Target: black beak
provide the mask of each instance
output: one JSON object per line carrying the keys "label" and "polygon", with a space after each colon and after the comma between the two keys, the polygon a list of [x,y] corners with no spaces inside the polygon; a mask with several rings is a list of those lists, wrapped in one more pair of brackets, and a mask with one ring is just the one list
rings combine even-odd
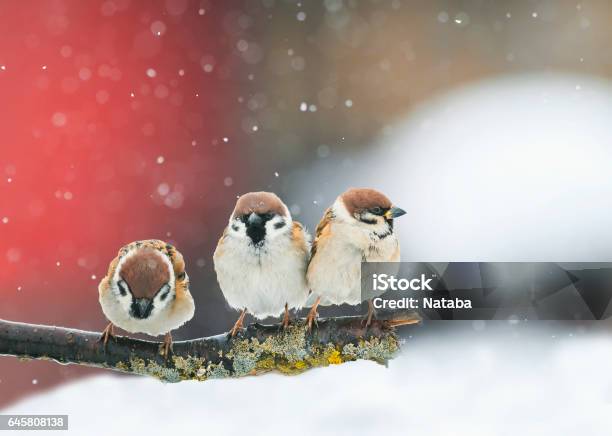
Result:
{"label": "black beak", "polygon": [[266,232],[265,224],[265,220],[259,215],[253,212],[248,218],[246,225],[247,227],[246,232],[249,237],[252,241],[254,245],[258,245],[264,240]]}
{"label": "black beak", "polygon": [[261,226],[261,225],[263,221],[261,217],[257,214],[253,212],[250,215],[247,222],[248,224],[248,226]]}
{"label": "black beak", "polygon": [[397,218],[407,213],[403,209],[396,207],[391,207],[385,214],[385,218],[389,220],[392,219]]}
{"label": "black beak", "polygon": [[153,300],[146,298],[140,298],[138,299],[134,299],[131,306],[131,310],[134,317],[141,319],[147,318],[150,314],[153,308]]}

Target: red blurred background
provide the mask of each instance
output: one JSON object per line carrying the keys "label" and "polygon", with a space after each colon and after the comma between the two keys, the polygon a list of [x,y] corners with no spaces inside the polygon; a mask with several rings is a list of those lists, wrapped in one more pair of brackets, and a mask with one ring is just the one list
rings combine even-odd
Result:
{"label": "red blurred background", "polygon": [[[32,2],[0,2],[0,92],[1,98],[0,189],[0,317],[20,321],[70,326],[99,331],[105,323],[97,302],[97,284],[120,246],[133,240],[153,237],[176,243],[190,261],[190,274],[197,285],[199,269],[209,271],[209,255],[235,196],[214,194],[229,184],[226,175],[229,160],[234,174],[240,174],[241,159],[234,159],[232,144],[241,139],[228,133],[235,121],[239,84],[231,48],[242,29],[239,16],[227,12],[230,2],[190,2],[186,0],[88,2],[77,0],[48,0]],[[68,368],[36,362],[22,363],[13,359],[0,359],[0,407],[30,390],[48,387],[67,374]],[[70,367],[70,376],[90,372],[86,369]],[[205,299],[202,291],[195,290],[197,300]]]}

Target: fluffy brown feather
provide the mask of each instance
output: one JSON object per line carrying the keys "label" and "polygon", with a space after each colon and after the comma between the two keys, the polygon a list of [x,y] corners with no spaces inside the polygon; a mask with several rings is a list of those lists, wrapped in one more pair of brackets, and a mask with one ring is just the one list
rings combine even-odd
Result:
{"label": "fluffy brown feather", "polygon": [[391,208],[392,204],[388,197],[376,190],[368,188],[351,188],[341,195],[342,200],[349,214],[354,215],[368,209],[375,207],[380,207],[384,209]]}
{"label": "fluffy brown feather", "polygon": [[[105,292],[110,284],[110,279],[114,274],[120,259],[133,250],[139,251],[122,265],[122,278],[126,280],[132,291],[137,298],[145,297],[150,298],[169,280],[169,273],[166,266],[153,251],[159,251],[170,259],[175,277],[175,283],[177,299],[185,297],[188,290],[188,279],[185,273],[185,263],[182,254],[172,245],[158,239],[150,239],[131,242],[120,249],[117,256],[110,263],[107,275],[100,284],[101,292]],[[148,266],[153,270],[147,270]]]}
{"label": "fluffy brown feather", "polygon": [[282,216],[287,216],[287,211],[282,201],[276,194],[262,191],[260,192],[252,192],[242,195],[237,201],[233,214],[234,217],[243,215],[247,215],[253,212],[258,214],[273,213]]}
{"label": "fluffy brown feather", "polygon": [[318,224],[315,231],[315,237],[311,247],[311,255],[310,260],[312,261],[316,253],[318,247],[329,233],[333,219],[333,214],[331,206],[330,208],[327,208],[322,218]]}

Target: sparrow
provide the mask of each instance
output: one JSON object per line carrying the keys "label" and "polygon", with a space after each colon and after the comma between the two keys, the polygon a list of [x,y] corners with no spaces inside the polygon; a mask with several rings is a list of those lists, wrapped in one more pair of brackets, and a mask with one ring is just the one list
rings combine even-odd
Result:
{"label": "sparrow", "polygon": [[231,331],[232,337],[242,328],[244,317],[247,312],[259,319],[278,316],[284,312],[282,324],[285,329],[289,324],[289,309],[302,307],[309,293],[305,276],[310,250],[310,237],[300,223],[293,220],[287,207],[276,194],[268,192],[252,192],[240,196],[218,243],[213,256],[214,267],[221,290],[228,304],[241,312]]}
{"label": "sparrow", "polygon": [[[310,262],[307,271],[307,280],[312,293],[308,301],[315,300],[307,316],[307,323],[309,330],[316,318],[318,305],[345,304],[355,305],[361,303],[361,262],[398,262],[400,257],[400,248],[398,239],[394,229],[394,219],[405,214],[404,210],[394,206],[386,196],[377,190],[366,188],[351,188],[337,197],[333,205],[326,210],[316,229],[315,239],[312,245]],[[367,327],[371,322],[374,310],[371,299],[368,303]]]}
{"label": "sparrow", "polygon": [[99,284],[99,301],[105,315],[110,322],[102,334],[101,341],[106,345],[110,337],[114,336],[114,325],[130,333],[145,333],[152,336],[166,335],[159,353],[167,357],[172,345],[171,331],[181,326],[193,317],[195,308],[194,302],[189,290],[189,279],[185,271],[185,264],[182,255],[175,247],[160,240],[144,240],[130,243],[120,249],[118,255],[111,262],[107,274]]}

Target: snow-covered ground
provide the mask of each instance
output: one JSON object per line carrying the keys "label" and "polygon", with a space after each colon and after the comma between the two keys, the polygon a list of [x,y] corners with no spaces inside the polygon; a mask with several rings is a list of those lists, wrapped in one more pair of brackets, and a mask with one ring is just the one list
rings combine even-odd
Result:
{"label": "snow-covered ground", "polygon": [[512,326],[499,322],[476,322],[473,328],[444,328],[437,332],[416,331],[416,336],[407,340],[402,356],[391,362],[388,368],[368,362],[359,362],[309,371],[299,376],[289,377],[275,374],[232,380],[163,384],[153,379],[104,375],[79,381],[27,399],[6,409],[0,413],[53,413],[70,415],[70,434],[82,436],[139,434],[154,435],[181,434],[235,434],[266,435],[282,433],[296,435],[330,434],[441,435],[610,435],[612,431],[612,337],[569,330],[550,329],[539,324]]}

